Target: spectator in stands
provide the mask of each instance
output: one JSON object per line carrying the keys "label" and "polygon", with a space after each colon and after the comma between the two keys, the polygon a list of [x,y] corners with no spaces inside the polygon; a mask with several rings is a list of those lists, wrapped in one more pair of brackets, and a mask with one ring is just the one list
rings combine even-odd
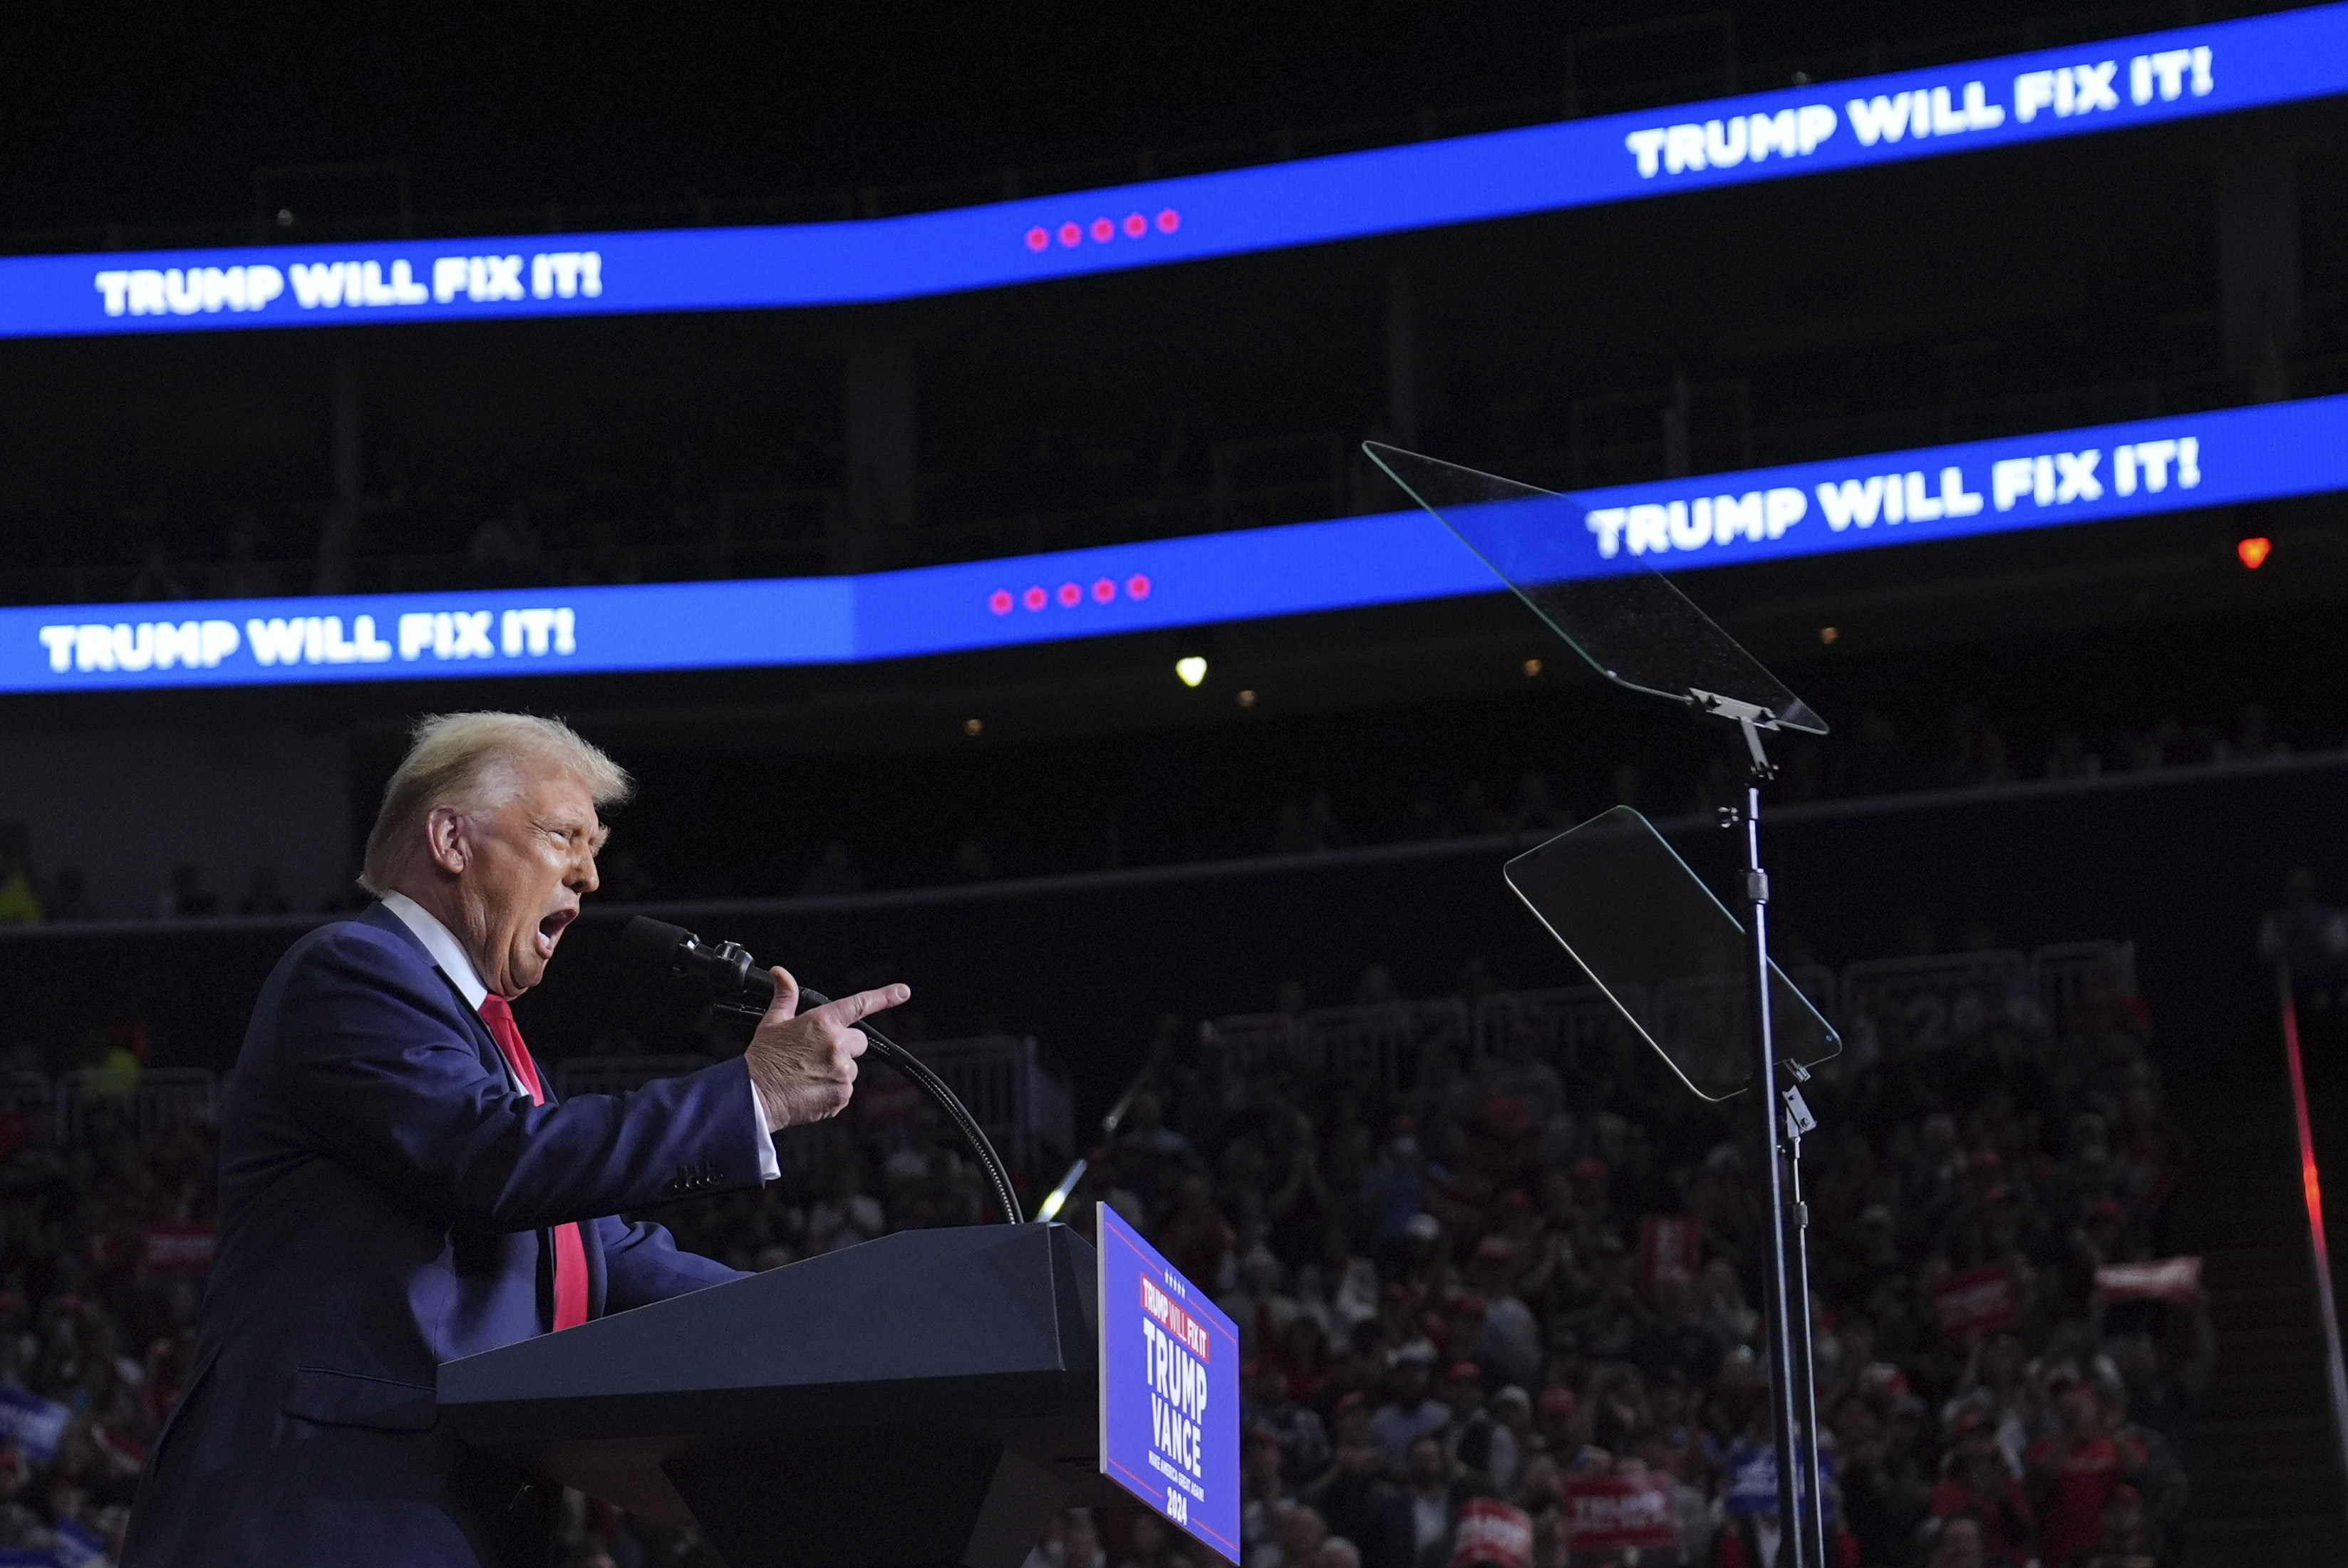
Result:
{"label": "spectator in stands", "polygon": [[1212,1189],[1204,1174],[1186,1177],[1179,1188],[1173,1213],[1160,1231],[1159,1245],[1168,1258],[1187,1277],[1200,1282],[1211,1291],[1221,1286],[1236,1240],[1236,1233],[1214,1204]]}
{"label": "spectator in stands", "polygon": [[1403,1469],[1405,1486],[1390,1501],[1375,1554],[1369,1558],[1370,1568],[1443,1568],[1448,1561],[1459,1501],[1453,1484],[1453,1463],[1439,1438],[1431,1434],[1416,1438],[1408,1446]]}
{"label": "spectator in stands", "polygon": [[2189,1485],[2176,1450],[2160,1433],[2129,1419],[2127,1387],[2108,1363],[2100,1364],[2093,1380],[2100,1421],[2125,1466],[2134,1455],[2134,1470],[2127,1471],[2123,1484],[2128,1489],[2128,1522],[2130,1536],[2164,1548],[2189,1501]]}
{"label": "spectator in stands", "polygon": [[91,916],[85,874],[77,865],[67,864],[59,866],[51,879],[45,901],[45,915],[50,922],[58,922],[86,919]]}
{"label": "spectator in stands", "polygon": [[2323,1007],[2343,999],[2343,989],[2348,989],[2348,914],[2316,902],[2312,873],[2298,866],[2286,878],[2283,907],[2262,918],[2259,933],[2259,954],[2268,963],[2288,966],[2295,989],[2310,1005]]}
{"label": "spectator in stands", "polygon": [[1406,1115],[1395,1118],[1390,1138],[1381,1156],[1365,1175],[1360,1199],[1363,1210],[1372,1218],[1374,1236],[1383,1244],[1401,1235],[1411,1221],[1423,1213],[1426,1163],[1418,1143],[1416,1118]]}
{"label": "spectator in stands", "polygon": [[21,822],[0,822],[0,924],[40,924],[45,913],[31,860],[27,827]]}
{"label": "spectator in stands", "polygon": [[1444,1431],[1446,1449],[1455,1472],[1495,1493],[1506,1491],[1499,1478],[1514,1479],[1520,1464],[1513,1432],[1495,1420],[1486,1407],[1484,1374],[1472,1361],[1456,1362],[1446,1374],[1442,1389],[1443,1402],[1449,1408],[1449,1418]]}
{"label": "spectator in stands", "polygon": [[207,918],[218,913],[218,899],[210,887],[200,867],[191,863],[180,863],[173,871],[170,883],[159,897],[159,913],[165,918]]}
{"label": "spectator in stands", "polygon": [[1886,1419],[1890,1399],[1883,1389],[1853,1390],[1834,1405],[1828,1425],[1836,1440],[1838,1486],[1848,1526],[1866,1563],[1896,1563],[1909,1556],[1918,1523],[1927,1513],[1929,1492],[1910,1452],[1893,1449],[1890,1422]]}
{"label": "spectator in stands", "polygon": [[1259,1363],[1251,1386],[1251,1400],[1243,1402],[1241,1418],[1251,1427],[1271,1433],[1280,1448],[1282,1485],[1293,1491],[1323,1475],[1331,1460],[1331,1446],[1319,1413],[1295,1400],[1286,1376],[1275,1362]]}
{"label": "spectator in stands", "polygon": [[2147,1527],[2143,1501],[2135,1487],[2123,1483],[2115,1487],[2101,1513],[2102,1532],[2095,1546],[2072,1560],[2080,1568],[2155,1568],[2159,1560],[2153,1548],[2153,1537]]}
{"label": "spectator in stands", "polygon": [[1982,1558],[1993,1568],[2021,1568],[2032,1557],[2036,1528],[2029,1498],[2006,1463],[1986,1413],[1977,1406],[1962,1410],[1952,1426],[1952,1448],[1944,1459],[1942,1477],[1931,1494],[1930,1512],[1934,1518],[1969,1517],[1980,1526]]}
{"label": "spectator in stands", "polygon": [[1250,1562],[1251,1568],[1260,1560],[1265,1568],[1317,1568],[1331,1534],[1325,1522],[1313,1507],[1301,1502],[1289,1505],[1281,1514],[1275,1553]]}
{"label": "spectator in stands", "polygon": [[1296,1500],[1282,1478],[1280,1445],[1274,1434],[1257,1427],[1248,1427],[1241,1433],[1241,1538],[1242,1568],[1255,1568],[1258,1563],[1277,1563],[1282,1517]]}
{"label": "spectator in stands", "polygon": [[1447,1404],[1431,1397],[1427,1388],[1433,1357],[1431,1349],[1416,1346],[1405,1346],[1396,1351],[1385,1380],[1386,1399],[1371,1417],[1369,1430],[1395,1471],[1402,1471],[1412,1444],[1422,1438],[1440,1432],[1451,1422],[1452,1411]]}
{"label": "spectator in stands", "polygon": [[1521,1389],[1540,1381],[1540,1324],[1533,1320],[1533,1311],[1517,1294],[1517,1245],[1501,1234],[1478,1241],[1474,1262],[1468,1272],[1468,1283],[1481,1292],[1481,1327],[1473,1344],[1462,1348],[1502,1382],[1513,1382]]}
{"label": "spectator in stands", "polygon": [[1930,1550],[1925,1568],[1984,1568],[1983,1532],[1980,1522],[1968,1515],[1958,1514],[1937,1522],[1930,1539]]}
{"label": "spectator in stands", "polygon": [[1336,1534],[1365,1546],[1375,1541],[1384,1508],[1392,1491],[1389,1455],[1374,1430],[1369,1396],[1357,1389],[1344,1393],[1335,1404],[1334,1441],[1330,1461],[1323,1473],[1307,1483],[1303,1495],[1318,1510]]}
{"label": "spectator in stands", "polygon": [[2064,1563],[2101,1539],[2103,1509],[2118,1484],[2137,1482],[2146,1460],[2141,1443],[2113,1434],[2096,1390],[2076,1368],[2066,1364],[2051,1373],[2046,1382],[2059,1424],[2054,1433],[2031,1445],[2025,1462],[2043,1527],[2044,1558]]}

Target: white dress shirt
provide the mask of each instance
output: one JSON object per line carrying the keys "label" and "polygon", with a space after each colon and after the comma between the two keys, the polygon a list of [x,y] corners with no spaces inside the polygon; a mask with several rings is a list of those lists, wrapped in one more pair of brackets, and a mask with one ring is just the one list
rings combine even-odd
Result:
{"label": "white dress shirt", "polygon": [[[477,1014],[489,993],[466,952],[442,922],[407,896],[396,890],[384,893],[381,902],[414,933],[440,968]],[[761,1134],[758,1143],[762,1182],[772,1182],[780,1176],[779,1161],[772,1143],[772,1131],[754,1084],[749,1091]],[[528,1093],[510,1062],[506,1069],[510,1083],[517,1092]]]}

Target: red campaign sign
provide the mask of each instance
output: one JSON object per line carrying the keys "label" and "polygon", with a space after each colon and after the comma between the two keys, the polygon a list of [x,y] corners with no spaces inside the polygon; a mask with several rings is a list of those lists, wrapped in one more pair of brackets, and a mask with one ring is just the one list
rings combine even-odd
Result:
{"label": "red campaign sign", "polygon": [[2009,1268],[2001,1264],[1985,1266],[1949,1276],[1932,1287],[1932,1304],[1941,1337],[1955,1341],[1973,1333],[1994,1333],[2017,1327],[2020,1319],[2018,1297]]}
{"label": "red campaign sign", "polygon": [[201,1274],[208,1271],[213,1261],[217,1237],[213,1227],[189,1225],[150,1225],[142,1227],[140,1266],[146,1272],[159,1274]]}
{"label": "red campaign sign", "polygon": [[1658,1474],[1591,1473],[1570,1476],[1566,1482],[1567,1514],[1565,1523],[1569,1550],[1575,1553],[1635,1548],[1644,1550],[1677,1547],[1683,1543],[1667,1477]]}
{"label": "red campaign sign", "polygon": [[2096,1288],[2107,1303],[2148,1300],[2189,1304],[2199,1290],[2203,1261],[2198,1255],[2158,1260],[2098,1266],[2095,1278]]}
{"label": "red campaign sign", "polygon": [[1692,1279],[1699,1269],[1701,1250],[1701,1222],[1694,1216],[1650,1214],[1642,1217],[1638,1247],[1638,1288],[1651,1299],[1663,1278],[1674,1274]]}
{"label": "red campaign sign", "polygon": [[1472,1565],[1487,1565],[1490,1568],[1531,1568],[1533,1546],[1531,1520],[1525,1512],[1495,1498],[1470,1499],[1461,1504],[1455,1532],[1455,1545],[1447,1568],[1468,1568]]}
{"label": "red campaign sign", "polygon": [[1140,1296],[1143,1308],[1164,1327],[1170,1336],[1204,1362],[1210,1359],[1210,1338],[1207,1328],[1193,1318],[1164,1292],[1144,1276],[1140,1282]]}

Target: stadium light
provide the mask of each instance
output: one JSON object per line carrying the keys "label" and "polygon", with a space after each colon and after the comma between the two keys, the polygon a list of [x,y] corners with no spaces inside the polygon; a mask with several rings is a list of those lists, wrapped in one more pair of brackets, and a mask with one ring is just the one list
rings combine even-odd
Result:
{"label": "stadium light", "polygon": [[1203,656],[1192,654],[1179,658],[1175,663],[1175,672],[1185,686],[1194,689],[1201,685],[1208,672],[1208,660]]}
{"label": "stadium light", "polygon": [[2254,570],[2260,568],[2271,555],[2272,548],[2271,539],[2263,536],[2255,536],[2240,538],[2236,547],[2236,554],[2245,568]]}

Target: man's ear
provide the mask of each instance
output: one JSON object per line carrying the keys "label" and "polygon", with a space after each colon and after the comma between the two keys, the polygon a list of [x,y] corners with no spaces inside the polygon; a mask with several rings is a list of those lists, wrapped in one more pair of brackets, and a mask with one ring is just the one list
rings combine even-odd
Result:
{"label": "man's ear", "polygon": [[466,838],[464,816],[451,806],[435,806],[428,815],[425,825],[427,856],[438,868],[452,876],[462,872],[469,862],[469,847]]}

